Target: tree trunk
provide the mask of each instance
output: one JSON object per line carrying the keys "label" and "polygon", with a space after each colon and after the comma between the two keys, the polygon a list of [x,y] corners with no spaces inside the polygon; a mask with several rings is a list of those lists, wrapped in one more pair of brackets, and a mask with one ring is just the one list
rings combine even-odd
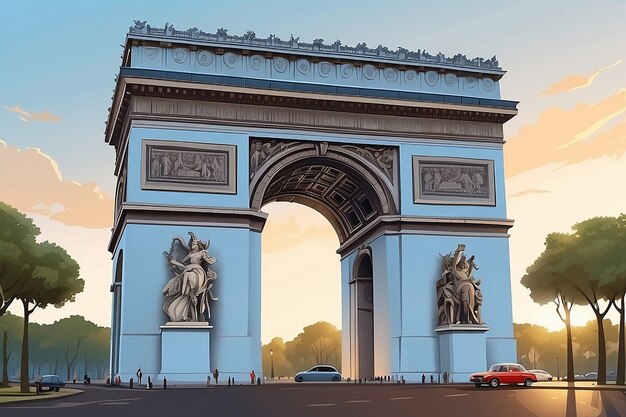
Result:
{"label": "tree trunk", "polygon": [[23,336],[21,354],[20,379],[20,391],[23,393],[27,393],[30,391],[29,386],[29,349],[28,328],[29,318],[30,312],[28,308],[28,301],[22,300],[23,305],[24,309],[23,326]]}
{"label": "tree trunk", "polygon": [[8,352],[8,330],[3,330],[3,350],[2,361],[3,365],[2,386],[6,387],[9,385],[8,370],[9,355]]}
{"label": "tree trunk", "polygon": [[626,373],[626,349],[625,342],[626,344],[625,336],[625,304],[626,294],[624,294],[621,299],[620,319],[619,328],[618,356],[617,369],[616,384],[621,385],[625,385]]}
{"label": "tree trunk", "polygon": [[603,322],[604,315],[596,315],[598,331],[598,363],[597,374],[598,372],[597,384],[600,385],[600,384],[605,385],[606,383],[606,346],[605,333],[604,329]]}
{"label": "tree trunk", "polygon": [[573,343],[571,327],[571,311],[564,305],[565,313],[566,336],[567,340],[567,379],[568,383],[573,383],[574,379],[574,366],[573,347]]}

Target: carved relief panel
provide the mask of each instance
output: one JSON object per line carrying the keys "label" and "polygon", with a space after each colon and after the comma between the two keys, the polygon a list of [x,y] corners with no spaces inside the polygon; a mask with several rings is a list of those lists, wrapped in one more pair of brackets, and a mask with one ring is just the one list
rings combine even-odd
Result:
{"label": "carved relief panel", "polygon": [[486,205],[495,206],[495,183],[493,161],[489,160],[458,158],[445,158],[413,156],[413,169],[414,203],[419,204],[448,204],[471,205]]}
{"label": "carved relief panel", "polygon": [[142,170],[141,185],[142,189],[156,190],[187,191],[232,194],[236,194],[236,145],[228,145],[165,141],[157,140],[142,140]]}

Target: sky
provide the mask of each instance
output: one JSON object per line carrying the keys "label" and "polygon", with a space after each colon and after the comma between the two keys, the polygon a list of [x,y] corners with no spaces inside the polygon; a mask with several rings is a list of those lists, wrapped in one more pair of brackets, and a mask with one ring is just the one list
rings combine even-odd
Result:
{"label": "sky", "polygon": [[[224,26],[232,35],[254,30],[259,38],[274,34],[284,39],[293,34],[305,41],[321,38],[330,43],[339,38],[346,46],[364,42],[370,47],[385,46],[489,58],[495,54],[506,73],[500,84],[503,99],[519,101],[519,114],[505,125],[505,162],[508,217],[515,220],[510,240],[514,322],[538,323],[554,330],[562,326],[552,306],[536,306],[519,282],[527,267],[542,253],[545,236],[552,231],[568,232],[574,223],[598,215],[616,216],[626,210],[626,83],[625,25],[626,1],[531,1],[517,2],[487,1],[391,1],[366,4],[350,0],[294,3],[289,1],[48,1],[0,1],[3,19],[0,35],[0,199],[29,214],[42,230],[42,238],[59,243],[79,262],[86,287],[75,302],[57,310],[50,308],[34,313],[33,321],[49,323],[71,314],[80,314],[101,325],[110,325],[111,256],[106,249],[110,235],[115,182],[113,149],[104,143],[104,125],[126,33],[136,18],[162,28],[167,21],[178,29],[194,27],[210,32]],[[276,335],[290,340],[306,325],[322,319],[340,327],[338,239],[329,223],[318,213],[301,205],[274,203],[263,208],[270,216],[263,234],[262,340],[266,342]],[[574,307],[574,324],[581,324],[592,318],[585,307]],[[301,294],[315,294],[330,300],[324,307],[302,299]]]}

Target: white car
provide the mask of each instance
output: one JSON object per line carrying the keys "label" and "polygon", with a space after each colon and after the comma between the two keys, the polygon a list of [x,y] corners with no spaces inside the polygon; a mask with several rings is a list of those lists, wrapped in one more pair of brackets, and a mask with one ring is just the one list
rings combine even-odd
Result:
{"label": "white car", "polygon": [[531,370],[527,371],[536,375],[537,381],[552,381],[553,378],[551,374],[544,370],[538,369],[533,369],[535,370]]}

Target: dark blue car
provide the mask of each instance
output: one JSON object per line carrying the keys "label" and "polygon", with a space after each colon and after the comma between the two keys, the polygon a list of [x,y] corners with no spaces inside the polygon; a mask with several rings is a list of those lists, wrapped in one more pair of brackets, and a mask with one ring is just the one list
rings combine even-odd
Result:
{"label": "dark blue car", "polygon": [[45,387],[50,391],[54,390],[58,392],[61,388],[65,386],[65,384],[58,375],[43,375],[37,382],[40,391],[43,391]]}

